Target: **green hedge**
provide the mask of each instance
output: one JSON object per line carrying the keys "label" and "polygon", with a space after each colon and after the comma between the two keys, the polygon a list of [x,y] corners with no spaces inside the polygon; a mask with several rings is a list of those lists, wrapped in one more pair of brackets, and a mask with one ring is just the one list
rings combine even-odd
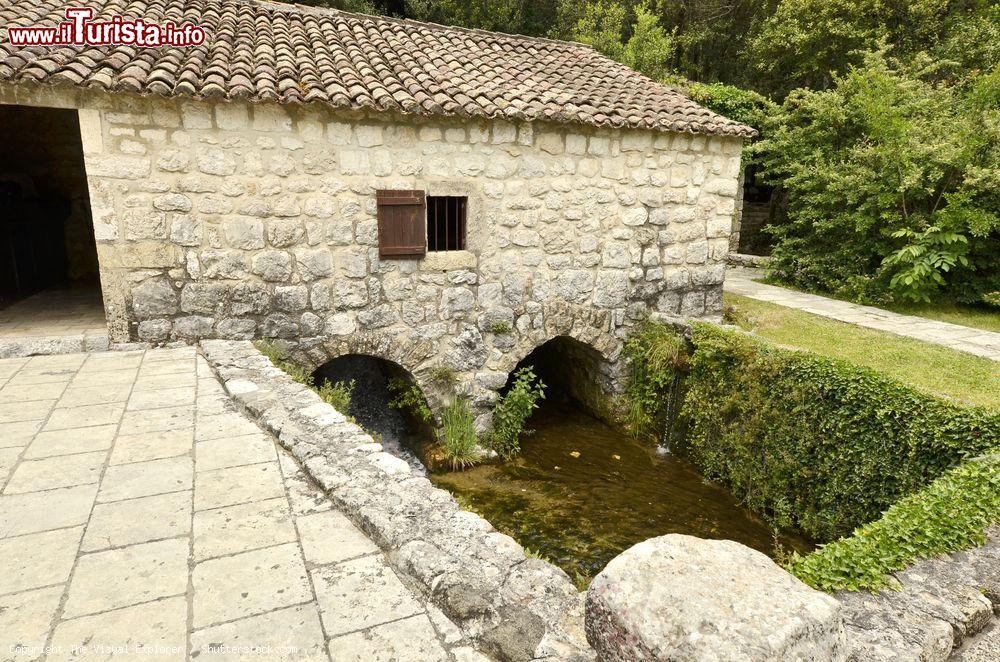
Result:
{"label": "green hedge", "polygon": [[970,460],[941,476],[924,489],[897,502],[880,519],[859,528],[851,536],[826,545],[805,556],[794,555],[786,567],[795,575],[815,588],[828,591],[843,589],[876,589],[889,584],[889,573],[903,569],[918,558],[926,558],[983,544],[987,527],[1000,523],[1000,455]]}
{"label": "green hedge", "polygon": [[[692,329],[692,348],[681,390],[664,394],[664,412],[673,398],[682,400],[673,426],[675,446],[680,447],[708,478],[728,486],[751,509],[778,526],[795,528],[824,543],[849,534],[857,527],[876,519],[897,500],[918,490],[965,459],[1000,446],[1000,411],[955,404],[917,391],[879,373],[843,361],[777,348],[746,334],[700,323]],[[652,353],[649,346],[663,332],[652,327],[630,342],[626,352],[634,361]],[[644,386],[633,383],[628,395],[631,400]],[[662,412],[650,413],[664,425]]]}

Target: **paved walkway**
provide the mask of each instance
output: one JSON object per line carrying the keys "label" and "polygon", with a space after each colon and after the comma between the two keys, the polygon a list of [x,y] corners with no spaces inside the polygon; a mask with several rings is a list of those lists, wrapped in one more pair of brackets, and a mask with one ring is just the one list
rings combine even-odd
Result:
{"label": "paved walkway", "polygon": [[95,288],[53,288],[34,295],[0,310],[0,358],[29,355],[34,353],[45,354],[78,352],[107,349],[109,344],[107,325],[100,290]]}
{"label": "paved walkway", "polygon": [[755,299],[769,302],[829,318],[916,339],[994,360],[1000,361],[1000,334],[988,331],[912,316],[904,315],[869,306],[860,305],[757,282],[752,279],[761,277],[761,271],[745,268],[730,268],[727,272],[724,287],[725,291]]}
{"label": "paved walkway", "polygon": [[133,659],[152,660],[221,659],[353,661],[392,660],[485,660],[462,642],[456,626],[406,588],[371,541],[338,512],[272,439],[234,409],[206,364],[191,348],[51,356],[0,361],[0,660]]}

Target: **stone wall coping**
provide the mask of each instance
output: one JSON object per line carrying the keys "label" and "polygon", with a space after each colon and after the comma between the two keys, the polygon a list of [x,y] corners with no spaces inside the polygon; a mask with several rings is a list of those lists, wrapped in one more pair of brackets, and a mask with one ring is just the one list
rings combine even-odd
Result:
{"label": "stone wall coping", "polygon": [[873,593],[840,591],[834,596],[842,605],[845,628],[852,650],[852,660],[859,662],[887,662],[900,659],[945,660],[969,638],[1000,622],[1000,527],[992,527],[983,546],[919,561],[893,575],[895,587]]}
{"label": "stone wall coping", "polygon": [[544,561],[526,556],[522,546],[475,513],[463,511],[451,494],[432,485],[425,477],[415,475],[404,461],[382,451],[370,435],[320,399],[313,390],[294,381],[247,341],[205,340],[200,349],[234,401],[280,441],[341,510],[374,540],[402,578],[450,617],[485,652],[509,661],[552,660],[579,662],[595,660],[584,631],[584,597],[563,571]]}

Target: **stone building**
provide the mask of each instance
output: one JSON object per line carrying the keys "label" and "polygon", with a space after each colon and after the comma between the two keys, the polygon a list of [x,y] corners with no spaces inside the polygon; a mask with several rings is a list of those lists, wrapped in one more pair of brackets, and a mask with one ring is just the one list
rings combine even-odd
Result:
{"label": "stone building", "polygon": [[[346,353],[371,354],[399,363],[419,379],[437,364],[453,367],[468,390],[488,398],[521,359],[548,340],[568,335],[611,366],[629,329],[653,312],[698,317],[719,315],[743,139],[752,132],[582,45],[309,8],[238,0],[83,1],[105,21],[123,10],[151,22],[193,22],[207,31],[205,44],[187,47],[19,46],[0,40],[0,125],[16,119],[35,145],[0,146],[8,158],[56,178],[85,173],[90,204],[87,230],[95,239],[102,295],[112,342],[272,337],[295,340],[312,366]],[[6,26],[54,25],[64,19],[61,2],[14,0],[0,6],[0,23]],[[67,124],[79,126],[78,155],[53,159],[45,143],[59,136],[43,127]],[[70,252],[92,250],[85,241],[69,241]]]}

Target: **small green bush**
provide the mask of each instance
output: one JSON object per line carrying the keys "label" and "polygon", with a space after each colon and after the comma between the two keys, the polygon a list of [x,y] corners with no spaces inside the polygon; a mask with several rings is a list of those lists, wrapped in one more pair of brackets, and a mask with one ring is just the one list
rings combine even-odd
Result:
{"label": "small green bush", "polygon": [[455,370],[449,366],[443,365],[436,365],[429,369],[428,377],[430,382],[440,388],[447,389],[453,389],[457,381],[457,375]]}
{"label": "small green bush", "polygon": [[466,399],[458,397],[442,410],[441,417],[442,426],[440,434],[441,446],[446,457],[455,468],[461,468],[475,463],[479,458],[474,416]]}
{"label": "small green bush", "polygon": [[506,395],[500,399],[494,409],[492,424],[486,435],[486,444],[506,461],[514,457],[520,452],[520,436],[525,433],[524,425],[540,399],[544,398],[544,385],[529,366],[516,371],[514,383]]}
{"label": "small green bush", "polygon": [[[902,497],[914,493],[960,462],[1000,445],[1000,411],[960,405],[916,391],[877,372],[838,360],[777,348],[747,334],[700,323],[693,328],[693,347],[684,376],[682,404],[674,427],[674,446],[687,455],[709,479],[725,484],[750,508],[778,527],[797,528],[820,542],[832,541],[873,520]],[[663,402],[674,395],[669,386],[675,373],[668,359],[655,360],[657,345],[663,358],[676,352],[676,343],[663,328],[652,325],[632,343],[633,368],[647,382],[662,385],[660,402],[646,393],[633,405],[651,419],[666,427]],[[633,348],[649,346],[639,353]]]}
{"label": "small green bush", "polygon": [[638,333],[629,338],[625,345],[624,354],[630,365],[625,391],[620,408],[626,427],[636,436],[659,437],[664,428],[674,421],[680,377],[687,363],[688,352],[684,338],[665,325],[649,323]]}
{"label": "small green bush", "polygon": [[389,392],[393,397],[388,404],[393,408],[408,412],[415,417],[425,423],[432,423],[433,415],[419,386],[402,378],[392,378],[388,385]]}
{"label": "small green bush", "polygon": [[322,384],[316,387],[316,391],[324,401],[332,406],[338,411],[346,415],[349,415],[352,397],[355,386],[355,381],[351,380],[348,382],[339,382],[335,383],[325,379]]}
{"label": "small green bush", "polygon": [[290,361],[285,350],[272,341],[256,341],[254,346],[277,367],[287,374],[294,380],[313,389],[324,401],[332,406],[349,420],[355,422],[349,413],[355,381],[334,383],[326,380],[320,385],[316,384],[312,374],[304,368]]}
{"label": "small green bush", "polygon": [[987,527],[1000,523],[1000,455],[993,455],[971,460],[941,476],[924,489],[901,500],[888,509],[882,518],[859,528],[851,536],[823,546],[813,553],[803,556],[795,554],[787,565],[789,571],[814,588],[827,591],[842,590],[877,589],[891,584],[889,573],[903,569],[918,558],[926,558],[983,544]]}

